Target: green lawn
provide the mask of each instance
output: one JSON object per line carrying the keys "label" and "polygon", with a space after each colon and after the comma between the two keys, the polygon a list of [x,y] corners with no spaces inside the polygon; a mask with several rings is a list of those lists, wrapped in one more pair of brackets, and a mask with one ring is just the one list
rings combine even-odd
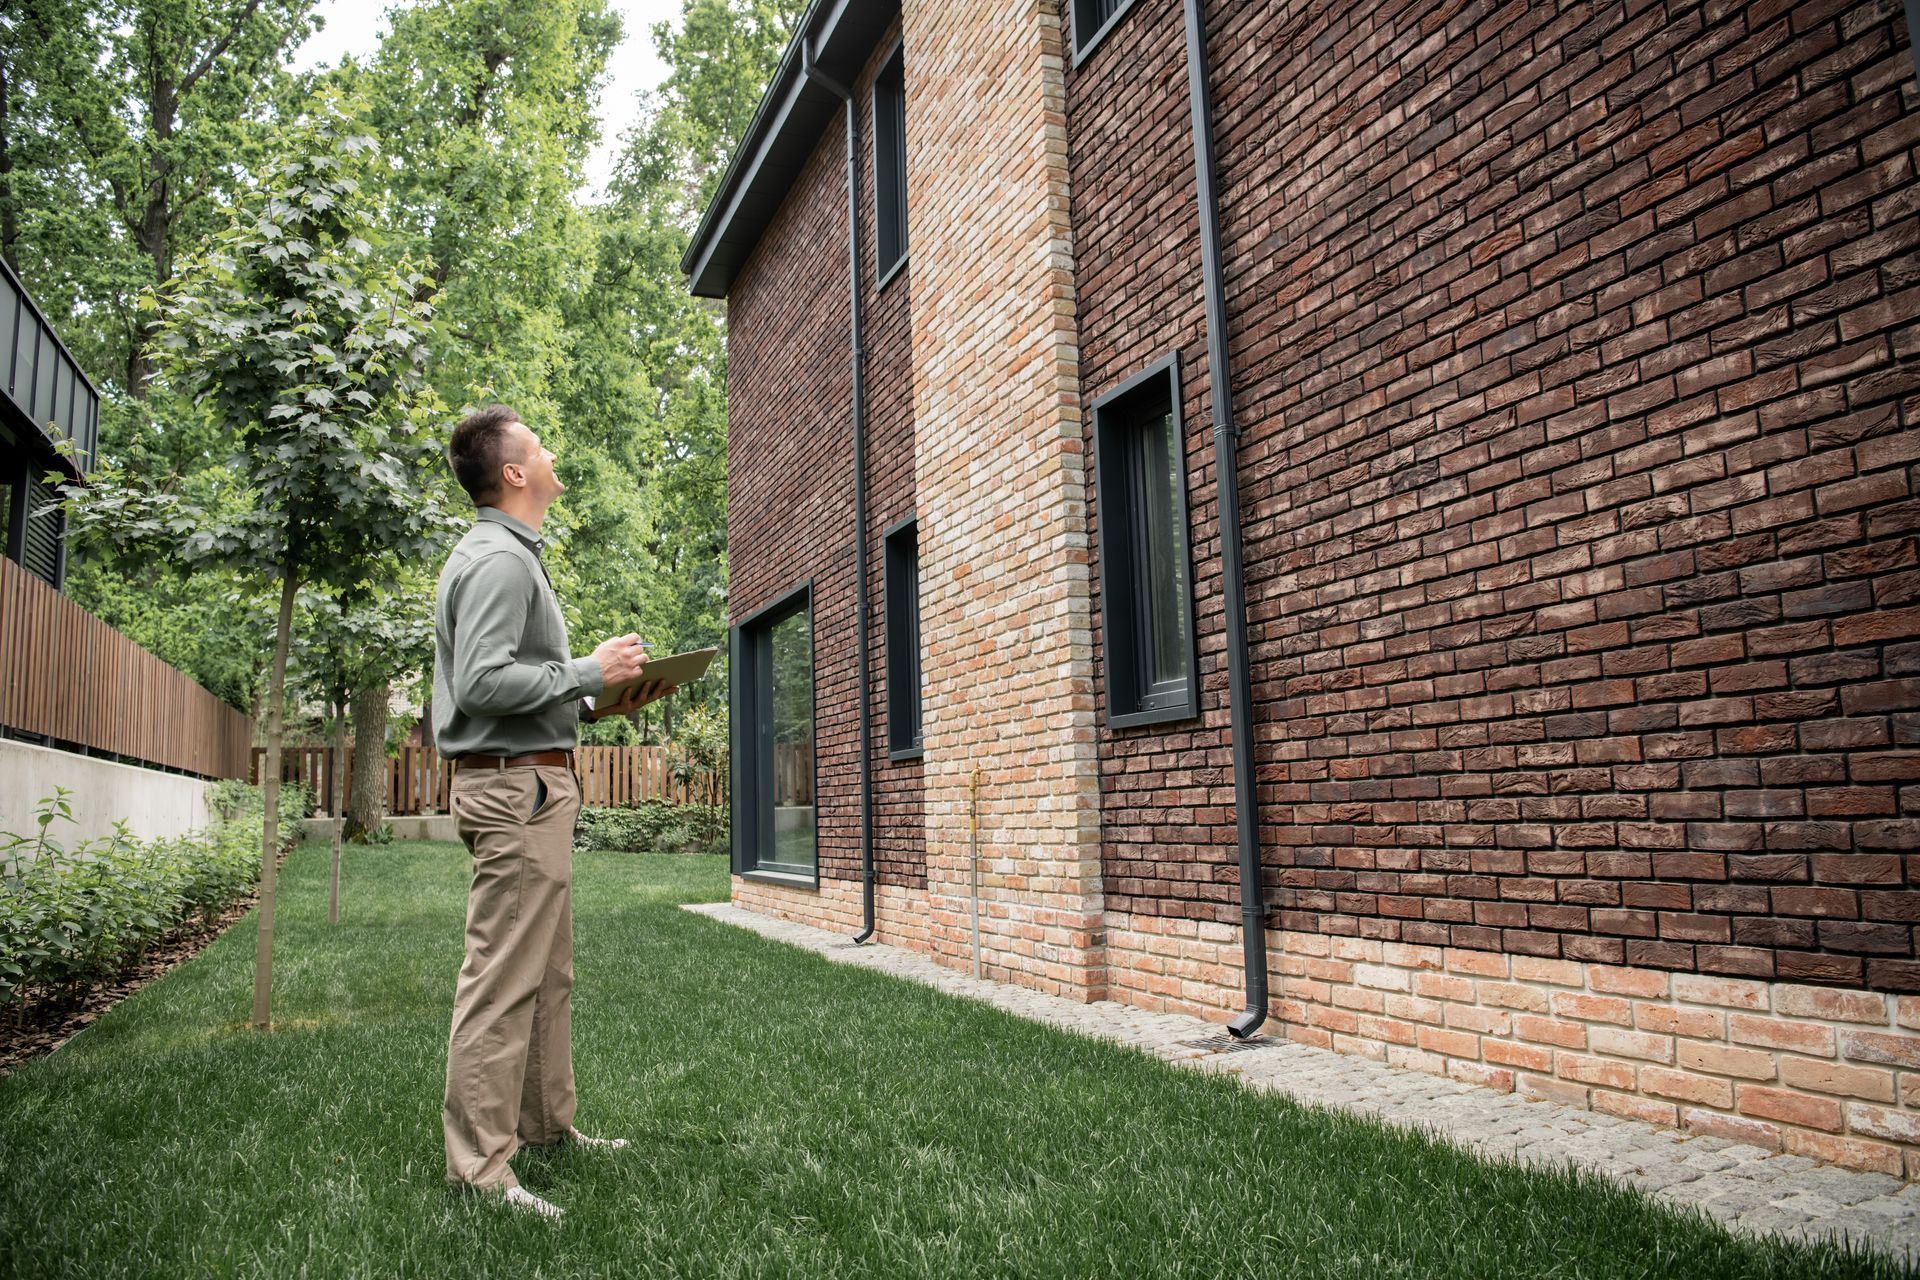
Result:
{"label": "green lawn", "polygon": [[559,1225],[512,1213],[443,1185],[438,1111],[451,992],[458,965],[466,867],[457,845],[407,844],[347,851],[341,925],[325,925],[325,849],[312,843],[294,852],[281,879],[274,1034],[247,1032],[253,934],[249,920],[169,977],[142,990],[60,1051],[0,1081],[0,1274],[28,1276],[1078,1276],[1679,1276],[1894,1275],[1877,1260],[1744,1239],[1589,1179],[1521,1173],[1362,1121],[1323,1113],[778,945],[677,910],[678,902],[724,898],[727,872],[721,859],[601,854],[577,858],[575,1052],[583,1129],[636,1139],[624,1153],[523,1153],[515,1162],[524,1184],[570,1211]]}

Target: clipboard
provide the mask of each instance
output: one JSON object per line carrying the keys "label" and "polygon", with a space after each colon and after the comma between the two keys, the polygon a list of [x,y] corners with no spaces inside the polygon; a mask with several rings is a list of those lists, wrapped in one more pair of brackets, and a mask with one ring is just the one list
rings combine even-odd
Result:
{"label": "clipboard", "polygon": [[701,677],[709,667],[713,658],[719,651],[717,647],[709,647],[656,658],[649,658],[639,676],[633,680],[606,686],[595,700],[595,706],[613,706],[634,686],[658,682],[678,686],[684,686]]}

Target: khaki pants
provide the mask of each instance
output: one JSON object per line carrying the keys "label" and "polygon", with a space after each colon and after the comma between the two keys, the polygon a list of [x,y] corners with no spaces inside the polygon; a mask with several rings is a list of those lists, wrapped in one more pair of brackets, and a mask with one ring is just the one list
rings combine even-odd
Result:
{"label": "khaki pants", "polygon": [[459,769],[452,784],[451,808],[474,863],[465,934],[466,957],[458,978],[448,1052],[443,1119],[448,1181],[479,1187],[518,1185],[507,1162],[520,1146],[561,1142],[571,1127],[576,1101],[570,1049],[570,992],[573,979],[570,899],[572,838],[581,803],[579,784],[565,767],[531,766],[505,769]]}

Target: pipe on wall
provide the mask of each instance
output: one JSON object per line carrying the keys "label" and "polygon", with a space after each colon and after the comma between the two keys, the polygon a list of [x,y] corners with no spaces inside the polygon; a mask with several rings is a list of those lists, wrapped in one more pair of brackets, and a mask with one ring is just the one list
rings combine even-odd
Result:
{"label": "pipe on wall", "polygon": [[1228,1031],[1237,1039],[1249,1038],[1268,1017],[1269,981],[1266,942],[1266,911],[1257,828],[1257,802],[1252,754],[1253,722],[1242,552],[1242,533],[1237,484],[1237,460],[1219,236],[1208,62],[1201,0],[1184,0],[1187,64],[1203,264],[1209,372],[1209,397],[1212,409],[1229,676],[1230,729],[1236,801],[1246,1009],[1228,1024]]}
{"label": "pipe on wall", "polygon": [[802,75],[842,101],[846,111],[846,131],[853,447],[857,596],[857,650],[860,771],[863,926],[852,940],[856,945],[870,941],[875,931],[875,876],[873,846],[870,637],[871,614],[867,536],[864,393],[864,352],[860,309],[857,109],[851,91],[819,68],[811,39],[802,43]]}

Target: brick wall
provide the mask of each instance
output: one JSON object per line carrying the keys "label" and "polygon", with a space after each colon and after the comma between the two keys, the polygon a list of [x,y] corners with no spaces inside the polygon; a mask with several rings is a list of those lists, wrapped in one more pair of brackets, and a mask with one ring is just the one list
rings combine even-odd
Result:
{"label": "brick wall", "polygon": [[[1920,568],[1915,564],[1914,431],[1917,87],[1898,4],[1825,3],[1606,7],[1457,3],[1386,10],[1324,4],[1213,4],[1209,10],[1247,546],[1264,846],[1278,922],[1293,933],[1735,977],[1916,992],[1920,801]],[[1224,713],[1194,235],[1177,4],[1145,0],[1067,82],[1082,356],[1090,394],[1170,348],[1185,352],[1204,721],[1101,738],[1107,905],[1127,914],[1232,919],[1233,852]]]}
{"label": "brick wall", "polygon": [[966,5],[910,0],[904,8],[917,493],[925,660],[924,735],[929,898],[934,952],[960,964],[970,950],[966,910],[972,864],[968,833],[970,783],[979,769],[984,971],[1047,990],[1093,997],[1104,989],[1085,508],[1085,475],[1077,380],[1060,28],[1056,0],[1012,0]]}
{"label": "brick wall", "polygon": [[[1864,1169],[1920,1178],[1920,998],[1879,993],[1395,943],[1349,936],[1276,931],[1270,936],[1276,1028],[1291,1039],[1449,1078]],[[1112,911],[1106,932],[1113,996],[1148,1009],[1217,1018],[1239,1009],[1243,969],[1237,929],[1220,922]]]}
{"label": "brick wall", "polygon": [[[823,880],[859,880],[860,860],[854,509],[846,240],[844,115],[832,119],[768,231],[738,277],[729,298],[729,610],[735,619],[748,614],[795,584],[812,578],[820,874]],[[925,885],[920,764],[887,760],[882,531],[914,507],[914,461],[908,268],[875,292],[870,82],[879,53],[855,88],[861,119],[862,256],[872,664],[875,854],[879,882],[911,888]],[[812,898],[791,889],[767,888],[759,898]],[[814,913],[822,923],[838,910],[821,904]]]}
{"label": "brick wall", "polygon": [[925,886],[924,778],[921,760],[890,761],[883,532],[899,520],[915,514],[913,367],[910,297],[911,256],[882,289],[877,289],[872,79],[900,34],[898,23],[880,42],[857,84],[856,99],[860,115],[863,324],[867,354],[864,387],[867,421],[870,635],[875,852],[881,882]]}
{"label": "brick wall", "polygon": [[[1090,401],[1171,352],[1179,354],[1189,509],[1189,529],[1201,714],[1195,721],[1127,730],[1103,729],[1099,739],[1103,824],[1103,878],[1108,903],[1116,909],[1237,922],[1237,857],[1215,475],[1206,357],[1201,260],[1181,0],[1139,0],[1124,20],[1068,78],[1071,179],[1083,389]],[[1088,519],[1094,554],[1092,617],[1096,698],[1105,722],[1106,649],[1098,570],[1098,505]],[[1082,442],[1090,458],[1094,448],[1090,415]]]}

